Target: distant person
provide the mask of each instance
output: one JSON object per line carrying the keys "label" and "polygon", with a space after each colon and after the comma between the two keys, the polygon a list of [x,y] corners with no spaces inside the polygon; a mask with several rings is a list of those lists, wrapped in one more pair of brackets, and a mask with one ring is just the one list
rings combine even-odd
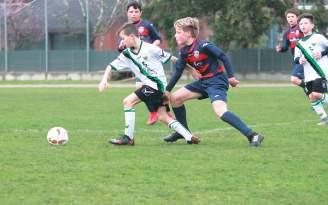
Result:
{"label": "distant person", "polygon": [[[222,50],[212,43],[208,41],[201,41],[197,39],[199,31],[199,22],[197,18],[188,17],[179,19],[174,23],[175,33],[175,37],[177,44],[180,48],[180,54],[176,66],[176,70],[166,89],[167,90],[166,95],[170,96],[169,92],[171,92],[178,80],[179,80],[186,65],[189,64],[199,71],[201,76],[200,79],[184,86],[175,91],[171,96],[171,104],[177,120],[188,129],[186,110],[184,104],[187,100],[209,98],[213,109],[218,118],[222,120],[238,130],[246,137],[250,145],[255,147],[260,146],[264,138],[263,136],[255,132],[244,123],[237,115],[230,111],[228,111],[227,104],[227,92],[230,84],[233,87],[237,86],[239,82],[234,76],[233,70],[229,60]],[[183,137],[178,133],[174,133],[164,138],[164,141],[169,142],[174,142]],[[224,67],[219,65],[219,61],[223,62]],[[227,74],[223,71],[226,70]]]}
{"label": "distant person", "polygon": [[[299,29],[297,22],[299,11],[295,8],[290,8],[292,9],[287,9],[285,12],[285,17],[289,26],[288,30],[285,31],[282,37],[282,39],[278,39],[279,41],[278,45],[276,47],[276,51],[279,52],[285,52],[289,50],[289,48],[293,56],[296,44],[301,37],[303,37],[303,34]],[[294,61],[292,64],[293,68],[291,73],[290,82],[294,84],[301,87],[304,91],[305,85],[304,80],[304,76],[303,65],[299,64],[295,64]]]}
{"label": "distant person", "polygon": [[312,32],[315,26],[313,14],[305,13],[300,16],[298,20],[299,27],[304,36],[300,39],[296,45],[295,52],[294,61],[296,64],[303,65],[304,69],[304,79],[306,87],[306,93],[309,97],[312,106],[315,112],[319,115],[320,119],[319,125],[328,125],[328,117],[323,105],[328,103],[327,88],[328,62],[327,51],[328,45],[328,41],[323,35]]}
{"label": "distant person", "polygon": [[172,56],[157,46],[145,42],[139,38],[139,34],[137,28],[131,23],[127,23],[120,28],[119,33],[126,47],[117,58],[108,65],[106,69],[103,77],[98,87],[101,93],[108,85],[107,79],[110,79],[112,69],[129,69],[139,78],[142,83],[142,86],[126,97],[123,101],[125,117],[125,130],[124,135],[116,139],[112,139],[108,142],[115,145],[134,145],[135,111],[135,106],[141,102],[151,102],[158,114],[159,120],[169,127],[177,132],[184,137],[188,144],[199,144],[199,139],[191,134],[189,130],[184,127],[181,123],[174,119],[167,113],[168,99],[164,98],[164,93],[167,83],[167,82],[162,63],[167,62]]}
{"label": "distant person", "polygon": [[[128,4],[126,11],[127,9],[127,16],[129,21],[133,23],[133,25],[135,25],[138,30],[140,37],[140,39],[146,42],[159,46],[161,42],[161,39],[159,34],[156,29],[152,23],[146,20],[141,19],[142,13],[142,9],[141,4],[135,1],[133,1]],[[148,125],[152,125],[155,124],[158,120],[158,115],[152,103],[145,102],[146,105],[149,112],[149,116],[147,122]],[[136,78],[136,88],[140,88],[143,85],[140,79]],[[124,50],[125,46],[123,41],[120,41],[119,48],[120,51]]]}

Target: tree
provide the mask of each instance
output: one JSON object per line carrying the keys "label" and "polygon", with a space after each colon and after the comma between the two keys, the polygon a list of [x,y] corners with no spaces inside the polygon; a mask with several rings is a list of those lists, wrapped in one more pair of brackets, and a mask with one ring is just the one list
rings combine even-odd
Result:
{"label": "tree", "polygon": [[[258,43],[261,36],[263,36],[273,23],[277,21],[277,17],[286,9],[290,1],[280,0],[281,1],[273,0],[201,0],[151,0],[146,6],[144,10],[144,15],[148,18],[155,22],[158,26],[164,30],[169,39],[172,39],[174,30],[172,28],[173,22],[178,18],[188,16],[192,16],[200,18],[205,16],[211,29],[213,30],[214,34],[210,39],[221,46],[224,50],[228,50],[233,44],[240,48],[253,47]],[[174,46],[173,40],[171,40],[171,46]],[[189,5],[187,6],[180,6],[182,5]]]}
{"label": "tree", "polygon": [[[325,8],[324,0],[313,0],[309,2],[310,10],[304,10],[303,12],[311,13],[313,14],[315,18],[315,22],[316,26],[318,32],[328,37],[328,29],[327,31],[328,23],[328,12]],[[301,9],[302,7],[302,5],[301,4]],[[307,8],[305,7],[303,7],[303,8]]]}
{"label": "tree", "polygon": [[43,38],[42,32],[42,28],[43,22],[39,15],[32,12],[32,10],[26,9],[29,1],[25,0],[6,0],[6,13],[3,15],[7,15],[8,48],[13,49],[21,47],[28,41],[34,42],[38,41]]}

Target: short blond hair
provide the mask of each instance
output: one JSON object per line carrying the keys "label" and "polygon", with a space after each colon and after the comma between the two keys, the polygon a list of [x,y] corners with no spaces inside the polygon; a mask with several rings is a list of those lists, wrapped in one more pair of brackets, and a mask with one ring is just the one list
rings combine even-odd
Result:
{"label": "short blond hair", "polygon": [[186,18],[181,18],[175,21],[174,26],[176,28],[180,28],[184,31],[190,31],[192,36],[196,38],[198,36],[199,32],[199,20],[197,18],[193,17],[184,17]]}

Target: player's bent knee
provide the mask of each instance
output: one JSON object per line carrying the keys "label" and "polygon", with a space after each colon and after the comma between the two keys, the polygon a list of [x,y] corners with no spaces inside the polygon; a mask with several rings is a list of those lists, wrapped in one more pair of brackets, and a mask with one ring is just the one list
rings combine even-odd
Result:
{"label": "player's bent knee", "polygon": [[184,103],[184,99],[181,97],[177,95],[172,95],[170,99],[172,105],[175,106],[179,106],[183,104]]}
{"label": "player's bent knee", "polygon": [[299,79],[295,77],[291,77],[290,81],[292,81],[290,82],[296,85],[299,85],[300,83],[300,79]]}
{"label": "player's bent knee", "polygon": [[124,107],[132,107],[132,102],[126,98],[123,100],[123,103]]}
{"label": "player's bent knee", "polygon": [[313,101],[311,102],[318,100],[318,99],[315,95],[311,94],[309,96],[310,101]]}
{"label": "player's bent knee", "polygon": [[226,111],[227,110],[216,110],[215,113],[219,120],[221,118]]}
{"label": "player's bent knee", "polygon": [[322,94],[320,93],[313,93],[312,92],[311,97],[313,100],[317,100],[322,98]]}
{"label": "player's bent knee", "polygon": [[218,119],[222,119],[220,118],[222,117],[224,113],[216,113]]}

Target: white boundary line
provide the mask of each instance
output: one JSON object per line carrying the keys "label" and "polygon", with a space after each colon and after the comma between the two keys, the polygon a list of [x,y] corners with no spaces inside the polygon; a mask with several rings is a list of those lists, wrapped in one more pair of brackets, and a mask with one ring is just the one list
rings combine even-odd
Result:
{"label": "white boundary line", "polygon": [[[4,84],[0,84],[0,88],[97,88],[99,84]],[[249,88],[256,87],[269,88],[274,87],[278,87],[276,88],[283,87],[293,87],[295,86],[289,83],[251,83],[247,83],[245,84],[241,84],[237,86],[240,87],[251,87]],[[109,83],[109,88],[112,87],[116,87],[114,88],[121,87],[130,87],[134,88],[135,87],[135,83],[112,83],[114,84]],[[183,84],[180,84],[176,86],[179,87],[183,86]]]}
{"label": "white boundary line", "polygon": [[[305,120],[301,121],[286,122],[274,123],[265,123],[253,125],[250,125],[251,128],[261,128],[280,127],[287,127],[293,124],[306,124],[310,123],[313,124],[318,121],[316,120]],[[82,132],[94,134],[103,134],[123,132],[123,127],[122,125],[122,129],[109,130],[87,129],[73,129],[72,132]],[[231,127],[227,127],[223,128],[218,128],[202,130],[194,130],[193,133],[202,135],[206,134],[210,134],[218,132],[223,132],[227,131],[236,130],[235,128]],[[39,133],[43,132],[45,133],[49,130],[43,129],[0,129],[1,132],[6,132],[23,133],[27,132],[32,133]],[[161,134],[169,133],[170,129],[169,128],[165,129],[164,127],[162,128],[158,128],[154,129],[153,127],[148,127],[150,128],[144,128],[136,129],[136,132],[154,133]],[[67,131],[70,133],[70,130]]]}
{"label": "white boundary line", "polygon": [[[317,120],[305,120],[303,121],[284,122],[276,123],[265,123],[253,125],[249,125],[250,128],[259,128],[278,127],[287,127],[293,124],[303,124],[320,122]],[[227,131],[236,130],[235,128],[231,127],[227,127],[223,128],[218,128],[202,130],[193,130],[193,133],[202,135],[205,134],[210,134],[218,132],[223,132]],[[140,131],[148,133],[160,133],[169,131],[166,129],[147,129],[144,128],[137,130]]]}

